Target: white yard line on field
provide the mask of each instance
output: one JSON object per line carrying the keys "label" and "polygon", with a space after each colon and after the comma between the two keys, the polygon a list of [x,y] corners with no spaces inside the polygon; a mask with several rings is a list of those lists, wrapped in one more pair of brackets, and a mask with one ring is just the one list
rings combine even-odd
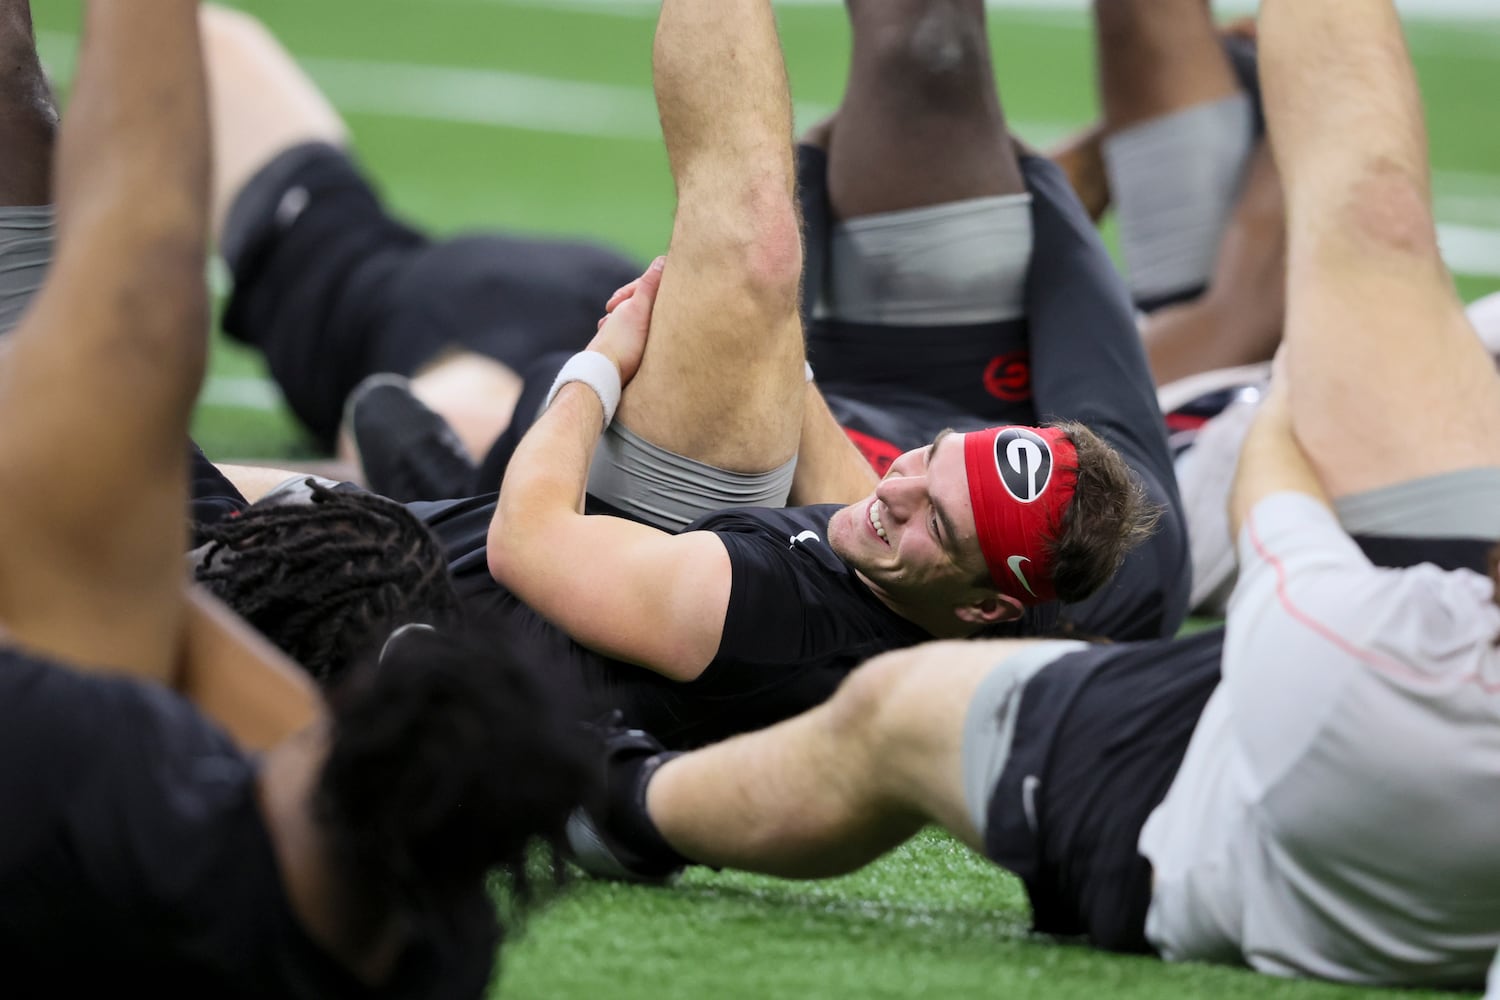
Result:
{"label": "white yard line on field", "polygon": [[[301,62],[342,112],[519,129],[606,139],[656,140],[660,133],[650,88],[585,82],[504,71],[348,59],[310,58]],[[1476,173],[1440,172],[1434,176],[1440,240],[1450,267],[1459,275],[1486,278],[1500,277],[1500,176]],[[281,395],[267,379],[251,376],[208,378],[200,403],[206,406],[270,411],[281,407]],[[1413,0],[1402,8],[1419,19],[1486,18],[1500,20],[1498,0]],[[656,0],[444,0],[457,2],[570,7],[631,16],[660,9]],[[38,45],[50,72],[59,80],[71,79],[75,63],[76,37],[58,32],[39,32]],[[1017,131],[1035,144],[1044,146],[1074,130],[1070,122],[1016,122]],[[991,0],[991,7],[1026,11],[1083,10],[1086,0]],[[799,122],[810,123],[828,112],[826,107],[805,103],[797,108]],[[785,6],[820,6],[841,0],[777,0]],[[1500,57],[1500,44],[1492,49]]]}

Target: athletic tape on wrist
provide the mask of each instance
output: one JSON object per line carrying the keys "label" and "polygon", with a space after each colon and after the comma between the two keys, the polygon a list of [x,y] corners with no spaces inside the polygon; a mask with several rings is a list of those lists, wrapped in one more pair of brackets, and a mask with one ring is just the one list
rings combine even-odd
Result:
{"label": "athletic tape on wrist", "polygon": [[560,370],[547,396],[542,409],[549,409],[564,385],[575,382],[587,385],[598,397],[603,408],[603,425],[606,429],[611,423],[622,396],[622,387],[620,373],[614,362],[602,353],[594,351],[583,351],[572,356]]}

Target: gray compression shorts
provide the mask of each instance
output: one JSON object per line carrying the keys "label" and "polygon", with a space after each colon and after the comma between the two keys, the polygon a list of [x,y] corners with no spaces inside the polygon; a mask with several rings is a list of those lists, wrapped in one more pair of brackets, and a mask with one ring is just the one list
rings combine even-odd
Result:
{"label": "gray compression shorts", "polygon": [[1121,250],[1135,298],[1148,299],[1176,294],[1205,285],[1212,273],[1219,242],[1236,203],[1253,143],[1253,105],[1244,93],[1195,106],[1127,128],[1104,142],[1104,158],[1119,217]]}
{"label": "gray compression shorts", "polygon": [[961,754],[962,778],[966,805],[975,829],[983,839],[987,831],[989,808],[995,789],[1010,756],[1022,692],[1031,678],[1061,657],[1087,647],[1088,643],[1072,640],[1042,640],[1033,642],[1008,656],[980,683],[966,713]]}
{"label": "gray compression shorts", "polygon": [[12,330],[43,284],[53,255],[54,211],[52,206],[0,207],[0,336]]}
{"label": "gray compression shorts", "polygon": [[918,327],[987,323],[1018,318],[1024,313],[1024,295],[1033,242],[1031,195],[1023,193],[971,199],[850,219],[833,226],[829,251],[829,270],[814,313],[819,317],[849,322]]}
{"label": "gray compression shorts", "polygon": [[1500,468],[1473,468],[1401,483],[1339,499],[1335,505],[1342,527],[1351,534],[1441,539],[1463,538],[1500,539]]}
{"label": "gray compression shorts", "polygon": [[605,431],[597,447],[588,482],[588,494],[635,520],[669,531],[680,531],[703,515],[732,507],[784,507],[789,495],[796,464],[795,458],[777,469],[758,474],[737,473],[721,469],[672,453],[649,442],[615,422]]}

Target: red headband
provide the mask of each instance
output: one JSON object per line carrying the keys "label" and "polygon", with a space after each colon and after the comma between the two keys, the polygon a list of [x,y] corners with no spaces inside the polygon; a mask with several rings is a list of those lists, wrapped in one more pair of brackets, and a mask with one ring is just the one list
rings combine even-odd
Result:
{"label": "red headband", "polygon": [[966,470],[980,547],[996,589],[1028,606],[1056,599],[1052,578],[1053,565],[1046,546],[1057,534],[1076,487],[1078,453],[1062,430],[1008,426],[964,434]]}

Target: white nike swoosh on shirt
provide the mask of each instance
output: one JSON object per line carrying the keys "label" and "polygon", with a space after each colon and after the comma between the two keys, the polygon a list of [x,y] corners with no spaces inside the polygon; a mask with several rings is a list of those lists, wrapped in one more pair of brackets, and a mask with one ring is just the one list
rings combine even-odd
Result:
{"label": "white nike swoosh on shirt", "polygon": [[799,543],[816,542],[822,542],[820,537],[815,531],[807,530],[791,538],[791,546],[794,547]]}
{"label": "white nike swoosh on shirt", "polygon": [[1010,569],[1018,579],[1027,592],[1034,597],[1038,596],[1029,583],[1021,568],[1021,564],[1030,562],[1029,557],[1015,556],[1008,557],[1007,563]]}

